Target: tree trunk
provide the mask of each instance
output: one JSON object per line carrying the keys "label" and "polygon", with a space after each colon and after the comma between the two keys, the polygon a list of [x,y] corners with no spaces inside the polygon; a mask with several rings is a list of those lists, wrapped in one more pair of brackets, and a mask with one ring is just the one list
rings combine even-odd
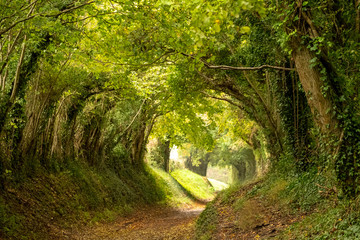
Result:
{"label": "tree trunk", "polygon": [[[301,38],[307,35],[313,38],[321,36],[312,21],[310,11],[304,12],[300,7],[296,7],[301,11],[302,20],[297,21],[297,27],[294,22],[290,23],[289,29],[298,31],[299,36],[293,38],[291,44],[293,55],[300,81],[306,93],[307,100],[311,109],[315,123],[317,124],[324,136],[324,150],[328,153],[331,160],[329,168],[335,170],[339,182],[345,195],[351,197],[355,197],[359,189],[360,176],[358,158],[360,136],[354,133],[354,129],[358,129],[360,124],[356,113],[353,99],[346,96],[344,88],[347,86],[340,81],[340,78],[328,58],[327,50],[323,46],[321,50],[321,55],[315,59],[315,54],[310,51],[305,44],[301,44]],[[322,68],[321,73],[319,68],[310,66],[312,58]],[[321,78],[323,77],[326,81],[326,86]],[[336,44],[343,44],[340,40]],[[322,94],[322,90],[325,90],[324,95]],[[341,102],[340,98],[345,98]]]}
{"label": "tree trunk", "polygon": [[236,164],[233,164],[233,178],[234,182],[238,181],[239,182],[244,182],[246,179],[246,163],[243,161]]}
{"label": "tree trunk", "polygon": [[187,159],[185,163],[185,167],[192,171],[193,172],[198,174],[202,176],[206,176],[208,166],[209,162],[209,153],[207,153],[204,158],[199,159],[200,163],[199,165],[193,165],[191,158],[191,156],[188,158]]}
{"label": "tree trunk", "polygon": [[136,134],[135,139],[134,137],[131,150],[132,156],[132,164],[136,166],[142,165],[141,164],[144,156],[145,146],[145,135],[146,125],[147,124],[143,123],[141,125],[135,134]]}
{"label": "tree trunk", "polygon": [[314,118],[315,123],[317,124],[320,129],[322,133],[329,137],[333,134],[337,137],[339,137],[341,133],[340,129],[338,128],[339,122],[335,117],[333,113],[334,105],[329,97],[325,97],[322,93],[323,82],[321,79],[321,75],[317,68],[310,66],[311,61],[315,56],[311,53],[309,49],[297,43],[293,44],[293,56],[299,77],[301,83],[306,94],[307,100]]}
{"label": "tree trunk", "polygon": [[255,156],[252,158],[248,158],[247,160],[248,170],[246,174],[246,177],[249,179],[253,179],[256,175],[256,163]]}
{"label": "tree trunk", "polygon": [[164,144],[164,170],[167,172],[171,171],[170,170],[170,150],[171,152],[170,146],[170,142],[168,139]]}

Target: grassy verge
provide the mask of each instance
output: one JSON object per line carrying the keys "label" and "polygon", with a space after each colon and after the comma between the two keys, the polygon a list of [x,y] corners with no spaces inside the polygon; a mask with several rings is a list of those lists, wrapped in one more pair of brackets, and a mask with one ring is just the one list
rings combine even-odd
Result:
{"label": "grassy verge", "polygon": [[225,189],[229,187],[229,185],[223,182],[213,179],[208,178],[208,180],[214,189],[216,191],[220,191]]}
{"label": "grassy verge", "polygon": [[341,201],[340,203],[332,202],[332,204],[324,204],[318,208],[315,212],[303,217],[302,220],[297,223],[293,224],[287,229],[277,236],[277,239],[297,239],[301,240],[312,239],[316,240],[333,239],[340,239],[349,240],[360,239],[360,223],[359,204],[356,202]]}
{"label": "grassy verge", "polygon": [[92,168],[79,163],[71,163],[61,171],[54,173],[44,172],[25,180],[20,184],[14,184],[7,186],[5,190],[0,193],[0,239],[58,239],[66,238],[75,227],[85,224],[91,224],[101,221],[111,221],[120,215],[126,215],[139,206],[157,203],[165,203],[170,202],[174,205],[190,201],[171,177],[161,171],[147,168],[143,169],[124,168],[116,171],[108,168]]}
{"label": "grassy verge", "polygon": [[[318,240],[331,239],[360,239],[360,198],[352,200],[341,199],[341,193],[322,175],[313,170],[293,177],[285,177],[274,174],[255,184],[241,185],[234,185],[221,192],[211,204],[211,211],[205,211],[197,223],[197,239],[216,239],[217,234],[221,232],[222,236],[232,238],[231,234],[248,239],[266,239],[270,238],[281,239],[314,239]],[[211,219],[215,211],[217,215],[217,221],[204,221],[208,218]],[[232,226],[228,233],[226,226]],[[216,229],[210,231],[207,229]]]}
{"label": "grassy verge", "polygon": [[192,196],[196,199],[202,201],[208,201],[214,198],[215,194],[215,190],[214,189],[208,181],[206,177],[203,177],[186,169],[179,169],[172,172],[171,171],[171,176]]}
{"label": "grassy verge", "polygon": [[165,194],[165,198],[160,202],[160,204],[164,204],[168,206],[176,207],[180,207],[185,206],[192,203],[192,201],[183,189],[181,185],[168,173],[158,168],[152,167],[150,167],[151,170],[153,175],[155,176],[157,185],[162,189]]}
{"label": "grassy verge", "polygon": [[216,230],[216,226],[218,223],[217,215],[218,215],[216,207],[215,207],[213,202],[209,202],[211,203],[207,204],[206,208],[201,214],[198,219],[196,223],[196,230],[195,235],[196,239],[203,240],[207,240],[212,239],[212,237]]}

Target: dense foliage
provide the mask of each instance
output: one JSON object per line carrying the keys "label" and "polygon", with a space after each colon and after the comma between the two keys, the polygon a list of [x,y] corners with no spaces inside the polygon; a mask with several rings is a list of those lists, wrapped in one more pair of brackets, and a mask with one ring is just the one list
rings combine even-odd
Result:
{"label": "dense foliage", "polygon": [[[106,169],[120,176],[127,169],[136,169],[144,173],[144,158],[149,138],[157,138],[160,145],[161,166],[169,171],[169,147],[192,145],[193,166],[199,159],[233,165],[241,172],[247,167],[248,173],[240,173],[241,178],[261,174],[267,170],[280,171],[293,177],[315,171],[326,179],[328,184],[337,186],[336,194],[350,198],[358,196],[360,176],[359,167],[360,145],[360,74],[360,55],[359,51],[360,25],[359,1],[344,1],[302,0],[292,1],[258,0],[225,1],[185,0],[92,1],[56,0],[12,1],[0,0],[0,193],[5,195],[12,188],[30,177],[65,172],[75,163],[94,168]],[[210,151],[216,159],[210,160]]]}

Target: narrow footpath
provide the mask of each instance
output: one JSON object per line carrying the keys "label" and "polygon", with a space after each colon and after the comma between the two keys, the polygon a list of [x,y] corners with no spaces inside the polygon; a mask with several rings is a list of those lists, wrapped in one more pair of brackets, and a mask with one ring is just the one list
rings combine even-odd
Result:
{"label": "narrow footpath", "polygon": [[196,219],[204,209],[206,205],[196,204],[187,209],[172,209],[164,207],[153,207],[141,210],[127,217],[122,217],[111,223],[99,224],[82,230],[71,237],[71,239],[86,240],[111,240],[161,240],[178,240],[193,239]]}

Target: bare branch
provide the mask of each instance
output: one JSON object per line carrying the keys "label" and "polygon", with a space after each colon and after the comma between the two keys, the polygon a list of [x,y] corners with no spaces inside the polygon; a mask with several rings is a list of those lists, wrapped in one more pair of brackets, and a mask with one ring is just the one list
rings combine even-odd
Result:
{"label": "bare branch", "polygon": [[0,68],[0,75],[1,75],[7,64],[10,58],[10,56],[12,52],[13,51],[17,41],[23,29],[20,29],[13,42],[8,49],[8,51],[5,59],[3,60],[2,65]]}
{"label": "bare branch", "polygon": [[[277,66],[268,65],[264,65],[256,67],[238,67],[223,65],[212,65],[204,60],[203,58],[198,59],[208,68],[210,69],[229,70],[249,71],[266,69],[267,68],[279,70],[288,71],[296,71],[296,69],[294,68],[289,68]],[[181,53],[184,56],[189,57],[193,59],[195,59],[196,58],[192,55]]]}
{"label": "bare branch", "polygon": [[308,24],[310,27],[313,33],[314,37],[318,37],[320,36],[315,26],[312,21],[306,13],[302,11],[302,13],[301,11],[302,16]]}
{"label": "bare branch", "polygon": [[237,103],[236,103],[232,100],[228,98],[220,97],[213,96],[208,94],[205,92],[200,92],[206,96],[206,97],[215,99],[228,102],[229,103],[232,105],[237,107],[243,110],[244,108],[243,106]]}
{"label": "bare branch", "polygon": [[87,5],[89,5],[95,2],[95,1],[86,2],[88,1],[84,2],[84,3],[77,6],[71,7],[73,8],[66,9],[56,14],[49,14],[47,15],[41,14],[41,16],[48,17],[57,17],[64,14],[72,11],[78,9]]}
{"label": "bare branch", "polygon": [[142,109],[144,104],[145,104],[146,99],[144,99],[139,109],[128,126],[127,126],[123,132],[124,135],[127,131],[132,125],[137,117],[140,113]]}

